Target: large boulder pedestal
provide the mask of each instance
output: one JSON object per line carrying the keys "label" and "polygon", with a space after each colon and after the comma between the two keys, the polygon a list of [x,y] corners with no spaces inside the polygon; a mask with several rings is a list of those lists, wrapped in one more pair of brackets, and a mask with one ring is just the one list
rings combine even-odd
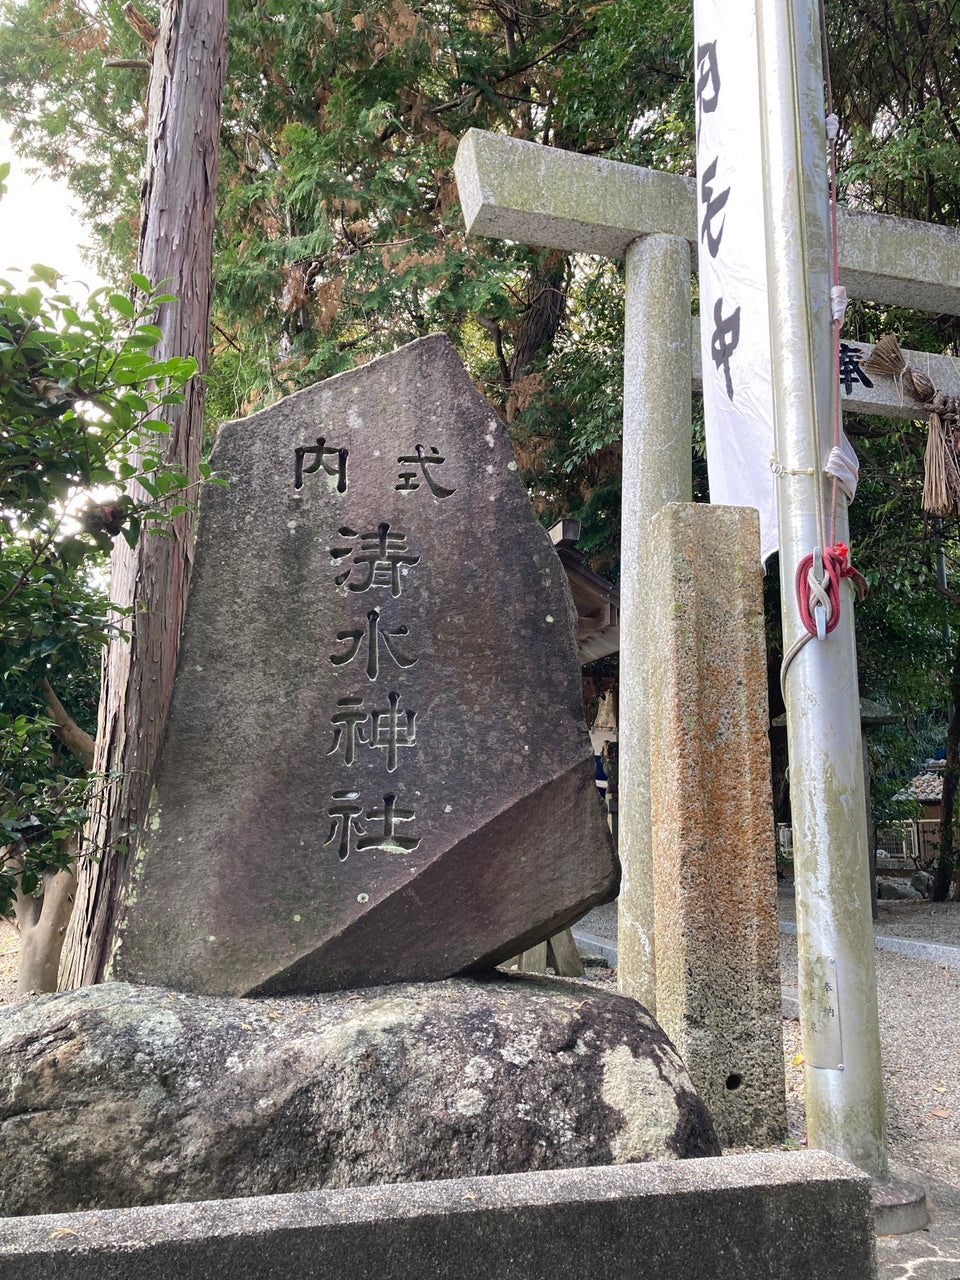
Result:
{"label": "large boulder pedestal", "polygon": [[500,976],[487,980],[455,979],[273,1000],[201,997],[118,983],[24,1001],[0,1012],[0,1215],[20,1215],[209,1199],[714,1155],[720,1151],[712,1123],[676,1053],[653,1019],[634,1001],[577,984]]}

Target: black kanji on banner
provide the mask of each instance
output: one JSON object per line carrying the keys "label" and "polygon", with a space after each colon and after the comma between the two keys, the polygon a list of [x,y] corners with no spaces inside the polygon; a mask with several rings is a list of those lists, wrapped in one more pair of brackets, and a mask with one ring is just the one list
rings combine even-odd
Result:
{"label": "black kanji on banner", "polygon": [[697,121],[697,131],[699,135],[700,114],[716,111],[721,85],[717,57],[716,40],[697,47],[696,58],[698,76],[696,86],[696,99],[698,112]]}
{"label": "black kanji on banner", "polygon": [[723,369],[728,397],[732,400],[734,396],[734,389],[729,364],[732,355],[739,345],[740,335],[740,309],[739,305],[725,320],[722,315],[723,307],[723,299],[718,297],[714,309],[714,318],[715,328],[711,342],[711,352],[714,363],[718,370]]}
{"label": "black kanji on banner", "polygon": [[714,197],[712,182],[716,177],[718,161],[716,157],[711,164],[702,174],[700,194],[704,210],[701,225],[701,241],[706,239],[707,248],[711,258],[715,258],[719,250],[725,223],[724,218],[715,234],[712,226],[714,219],[724,208],[729,198],[731,188],[728,187]]}
{"label": "black kanji on banner", "polygon": [[847,396],[852,395],[854,381],[858,382],[867,388],[872,388],[874,384],[861,367],[860,363],[862,354],[860,350],[841,341],[839,349],[839,378]]}

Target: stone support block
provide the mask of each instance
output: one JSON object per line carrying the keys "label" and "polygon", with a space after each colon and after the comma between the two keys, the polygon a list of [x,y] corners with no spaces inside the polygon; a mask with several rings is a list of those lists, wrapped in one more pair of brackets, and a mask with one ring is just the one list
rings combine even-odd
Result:
{"label": "stone support block", "polygon": [[758,517],[752,509],[673,503],[650,520],[649,556],[655,584],[650,613],[656,655],[650,666],[650,763],[658,1019],[680,1052],[726,1146],[780,1141],[786,1129],[775,866]]}

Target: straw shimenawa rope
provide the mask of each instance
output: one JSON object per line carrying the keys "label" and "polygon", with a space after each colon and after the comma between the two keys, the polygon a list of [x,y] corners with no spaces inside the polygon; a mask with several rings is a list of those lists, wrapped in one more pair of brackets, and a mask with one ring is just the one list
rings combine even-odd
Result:
{"label": "straw shimenawa rope", "polygon": [[867,372],[894,377],[911,396],[922,402],[928,415],[928,433],[924,464],[923,510],[936,515],[960,515],[960,459],[958,455],[958,415],[960,411],[960,399],[937,390],[928,375],[907,365],[895,335],[886,334],[877,342],[862,366]]}

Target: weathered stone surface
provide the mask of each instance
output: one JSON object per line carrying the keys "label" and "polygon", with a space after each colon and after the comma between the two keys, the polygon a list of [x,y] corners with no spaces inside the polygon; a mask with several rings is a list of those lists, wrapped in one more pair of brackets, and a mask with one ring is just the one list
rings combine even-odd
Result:
{"label": "weathered stone surface", "polygon": [[[20,1280],[233,1280],[350,1280],[371,1276],[400,1280],[579,1280],[585,1277],[654,1277],[669,1280],[877,1280],[869,1179],[858,1170],[823,1152],[765,1153],[648,1165],[611,1166],[242,1199],[0,1220],[0,1274]],[[943,1257],[931,1242],[896,1256],[906,1275],[912,1273],[900,1258]]]}
{"label": "weathered stone surface", "polygon": [[786,1133],[778,925],[758,516],[754,509],[676,503],[665,506],[650,522],[651,580],[659,585],[651,616],[659,651],[650,673],[652,829],[656,952],[657,1017],[678,1048],[710,1110],[724,1145],[763,1145],[781,1140]]}
{"label": "weathered stone surface", "polygon": [[[699,250],[695,179],[584,155],[472,128],[465,133],[458,148],[455,171],[468,233],[619,258],[636,239],[653,233],[682,237]],[[840,208],[838,222],[840,277],[850,296],[938,313],[960,314],[960,233],[956,228]]]}
{"label": "weathered stone surface", "polygon": [[719,1154],[711,1122],[671,1044],[641,1006],[630,1000],[578,985],[541,980],[501,978],[482,982],[463,979],[292,999],[243,1000],[178,995],[116,983],[22,1002],[0,1010],[0,1216],[201,1199]]}
{"label": "weathered stone surface", "polygon": [[630,247],[626,259],[623,485],[621,535],[620,710],[618,829],[623,878],[618,904],[619,988],[656,1014],[653,866],[651,848],[649,669],[658,662],[658,638],[649,621],[661,586],[650,568],[650,519],[666,502],[690,500],[692,489],[691,399],[683,377],[691,355],[689,253],[685,240],[654,234]]}
{"label": "weathered stone surface", "polygon": [[617,870],[594,786],[592,753],[583,720],[572,610],[562,567],[520,484],[504,428],[470,383],[449,341],[437,335],[296,395],[221,431],[212,463],[231,483],[204,493],[194,575],[174,697],[145,836],[139,844],[111,975],[212,994],[283,993],[437,978],[499,961],[550,935],[616,890]]}
{"label": "weathered stone surface", "polygon": [[925,896],[923,892],[904,879],[879,879],[877,883],[877,895],[878,899],[899,900],[919,900]]}

